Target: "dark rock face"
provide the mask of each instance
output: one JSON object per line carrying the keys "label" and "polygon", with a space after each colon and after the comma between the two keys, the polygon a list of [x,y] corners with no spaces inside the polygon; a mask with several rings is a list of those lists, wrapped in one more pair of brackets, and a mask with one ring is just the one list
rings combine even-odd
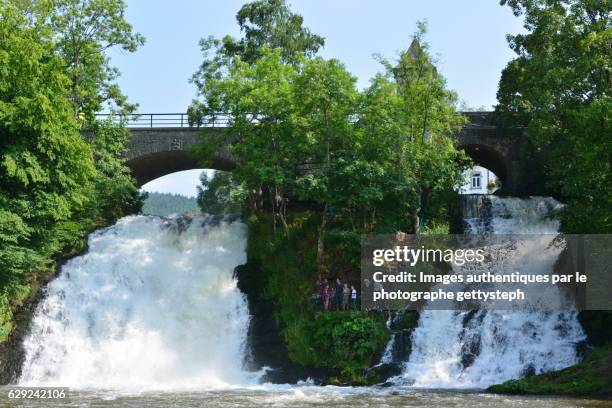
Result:
{"label": "dark rock face", "polygon": [[589,344],[595,346],[605,346],[612,340],[612,311],[592,311],[586,310],[579,313],[578,318],[587,336]]}
{"label": "dark rock face", "polygon": [[461,364],[464,369],[470,367],[475,361],[480,354],[481,350],[481,338],[480,331],[478,330],[486,314],[486,310],[470,310],[464,317],[462,323],[463,329],[460,336],[463,343],[461,350]]}
{"label": "dark rock face", "polygon": [[391,351],[391,360],[395,363],[400,364],[408,360],[409,357],[412,350],[412,331],[418,326],[419,318],[419,313],[416,311],[405,311],[399,312],[391,319],[390,329],[392,330],[393,344]]}
{"label": "dark rock face", "polygon": [[32,318],[37,306],[44,296],[44,290],[39,290],[37,294],[23,304],[15,313],[14,321],[15,327],[7,341],[0,343],[0,385],[11,384],[16,383],[21,374],[23,363],[25,359],[25,350],[23,344],[25,337],[29,334],[31,325]]}
{"label": "dark rock face", "polygon": [[480,353],[481,349],[481,339],[479,335],[469,336],[469,337],[462,347],[461,352],[461,363],[464,369],[472,365]]}
{"label": "dark rock face", "polygon": [[402,362],[407,361],[410,355],[412,348],[411,336],[412,334],[412,329],[404,329],[393,334],[394,340],[392,351],[392,361],[398,363]]}
{"label": "dark rock face", "polygon": [[537,374],[535,367],[534,368],[533,364],[526,365],[528,366],[524,368],[521,374],[521,377],[529,377],[533,376]]}
{"label": "dark rock face", "polygon": [[56,258],[56,267],[54,271],[41,275],[32,295],[14,312],[14,328],[7,341],[0,343],[0,385],[11,384],[16,383],[21,375],[23,363],[25,360],[25,350],[23,344],[24,339],[30,332],[32,319],[39,304],[46,294],[45,288],[49,282],[59,274],[62,266],[71,258],[85,254],[89,250],[86,244],[78,251],[72,252]]}
{"label": "dark rock face", "polygon": [[402,373],[404,363],[408,360],[412,350],[412,332],[418,324],[419,318],[419,313],[415,311],[405,311],[396,313],[391,319],[389,327],[392,332],[392,345],[390,351],[390,362],[384,363],[381,362],[383,352],[378,358],[379,364],[369,368],[366,372],[366,376],[369,382],[379,384],[383,386],[392,385],[387,381],[392,377],[398,376]]}
{"label": "dark rock face", "polygon": [[372,382],[377,383],[384,385],[387,385],[386,381],[392,377],[402,374],[402,368],[400,364],[394,363],[387,363],[375,366],[368,369],[366,375]]}
{"label": "dark rock face", "polygon": [[270,368],[263,377],[261,382],[284,383],[293,383],[310,378],[319,384],[324,383],[334,370],[330,369],[302,367],[295,364],[289,359],[287,349],[274,316],[276,308],[274,304],[262,296],[266,282],[262,275],[260,265],[250,264],[238,266],[234,272],[239,288],[246,296],[251,317],[247,338],[247,355],[245,359],[245,365],[247,369],[257,371],[264,367]]}

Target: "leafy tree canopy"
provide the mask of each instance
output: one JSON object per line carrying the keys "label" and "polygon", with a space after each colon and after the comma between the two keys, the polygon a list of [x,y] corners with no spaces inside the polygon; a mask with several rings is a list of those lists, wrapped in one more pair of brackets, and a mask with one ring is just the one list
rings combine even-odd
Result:
{"label": "leafy tree canopy", "polygon": [[0,2],[0,285],[0,341],[11,331],[11,311],[26,297],[53,265],[52,258],[60,253],[77,248],[85,233],[94,226],[114,221],[117,217],[140,209],[141,201],[133,179],[121,159],[128,133],[121,123],[94,121],[94,115],[106,101],[126,107],[124,98],[112,82],[117,72],[110,65],[105,53],[108,48],[118,45],[131,52],[142,40],[123,19],[125,4],[120,0],[13,0]]}
{"label": "leafy tree canopy", "polygon": [[[302,57],[313,57],[324,44],[324,38],[310,32],[309,28],[303,27],[303,18],[290,10],[285,0],[257,0],[246,4],[240,9],[236,16],[237,21],[244,36],[238,40],[228,35],[222,39],[212,37],[204,38],[200,41],[201,50],[204,57],[202,64],[192,78],[198,90],[202,91],[210,79],[219,78],[226,74],[228,68],[237,59],[247,64],[253,64],[265,54],[264,50],[279,50],[282,63],[298,63]],[[205,104],[195,100],[189,108],[190,119],[193,123],[201,124],[202,118],[218,112],[221,107],[212,94],[201,93],[201,98],[207,99]]]}
{"label": "leafy tree canopy", "polygon": [[120,72],[110,64],[106,51],[117,46],[127,52],[133,52],[144,43],[144,37],[133,31],[132,27],[125,19],[125,2],[121,0],[55,0],[51,19],[51,26],[56,38],[58,50],[66,65],[66,69],[71,82],[70,98],[72,102],[74,113],[89,120],[93,119],[93,115],[102,110],[105,103],[110,109],[117,108],[129,111],[136,107],[128,103],[115,81]]}
{"label": "leafy tree canopy", "polygon": [[612,3],[604,0],[502,0],[500,4],[508,4],[516,14],[524,17],[527,33],[508,37],[510,46],[518,55],[503,71],[498,94],[498,111],[510,114],[513,120],[519,120],[528,127],[526,131],[544,164],[547,182],[552,191],[568,205],[561,214],[564,231],[590,233],[612,231],[612,182],[611,178],[612,126],[611,72],[612,62]]}
{"label": "leafy tree canopy", "polygon": [[10,314],[7,310],[33,269],[42,267],[49,256],[61,247],[62,231],[87,203],[91,195],[91,181],[95,174],[91,149],[81,137],[68,97],[70,84],[62,59],[54,53],[55,46],[53,33],[42,19],[33,18],[10,2],[2,2],[0,8],[0,120],[0,339],[10,330]]}
{"label": "leafy tree canopy", "polygon": [[273,48],[280,48],[283,61],[294,61],[297,55],[303,55],[311,57],[324,45],[324,38],[315,34],[311,33],[309,29],[303,26],[303,19],[301,15],[292,12],[284,0],[258,0],[246,4],[237,12],[236,19],[245,37],[238,40],[228,36],[223,38],[223,50],[229,56],[239,56],[244,62],[253,62],[260,57],[263,47]]}
{"label": "leafy tree canopy", "polygon": [[197,187],[198,193],[197,200],[197,204],[201,212],[205,214],[217,214],[242,213],[242,207],[245,201],[246,193],[244,187],[234,181],[234,178],[230,172],[216,171],[213,176],[208,176],[206,172],[202,172],[200,177],[201,185]]}
{"label": "leafy tree canopy", "polygon": [[193,121],[200,123],[215,120],[215,112],[225,112],[230,125],[214,144],[209,138],[199,146],[198,154],[206,160],[218,149],[228,147],[239,165],[234,172],[235,181],[244,184],[251,208],[255,210],[265,204],[286,226],[286,205],[293,198],[322,206],[322,235],[330,219],[340,215],[348,217],[356,230],[369,231],[383,225],[393,230],[418,229],[418,223],[413,222],[432,195],[451,189],[460,183],[465,156],[456,149],[452,135],[465,121],[455,110],[457,96],[446,88],[446,84],[435,68],[423,40],[423,26],[409,50],[403,53],[397,65],[384,61],[387,72],[376,77],[364,94],[356,90],[356,80],[339,61],[301,56],[291,63],[284,61],[281,49],[262,48],[260,58],[250,64],[239,58],[226,60],[223,68],[204,78],[199,91],[201,99],[190,106]]}

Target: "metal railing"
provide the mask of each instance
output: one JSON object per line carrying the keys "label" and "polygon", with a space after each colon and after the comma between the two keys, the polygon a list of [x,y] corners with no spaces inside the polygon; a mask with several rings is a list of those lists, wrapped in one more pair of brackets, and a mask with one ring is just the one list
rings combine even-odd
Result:
{"label": "metal railing", "polygon": [[[188,114],[186,113],[137,113],[122,117],[126,122],[126,127],[131,128],[161,128],[214,127],[228,127],[231,117],[226,113],[220,113],[201,118],[200,124],[190,124]],[[486,126],[487,117],[491,115],[491,112],[461,112],[470,119],[469,125],[479,127]],[[106,114],[97,114],[96,117],[102,119],[111,117],[119,121],[120,117],[116,115]],[[258,115],[253,115],[254,120]],[[481,124],[481,121],[486,122]]]}
{"label": "metal railing", "polygon": [[113,118],[117,122],[122,119],[126,121],[125,126],[129,128],[167,128],[208,127],[226,127],[229,122],[229,116],[225,114],[218,114],[208,117],[202,119],[200,124],[189,124],[188,113],[139,113],[127,115],[121,118],[117,115],[107,114],[96,114],[96,117],[102,120],[109,118]]}

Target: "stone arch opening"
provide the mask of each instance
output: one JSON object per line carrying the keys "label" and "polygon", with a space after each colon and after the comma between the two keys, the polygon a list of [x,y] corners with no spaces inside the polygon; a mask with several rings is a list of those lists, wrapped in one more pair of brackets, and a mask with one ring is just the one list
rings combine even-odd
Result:
{"label": "stone arch opening", "polygon": [[504,156],[496,150],[486,145],[474,144],[470,144],[461,146],[477,165],[487,169],[493,172],[501,182],[502,187],[507,184],[509,173],[507,164]]}
{"label": "stone arch opening", "polygon": [[147,154],[135,157],[126,161],[126,165],[130,167],[139,187],[151,181],[169,174],[187,170],[192,170],[205,168],[215,170],[231,171],[234,167],[234,163],[228,158],[220,156],[215,159],[211,165],[203,167],[189,150],[171,150]]}

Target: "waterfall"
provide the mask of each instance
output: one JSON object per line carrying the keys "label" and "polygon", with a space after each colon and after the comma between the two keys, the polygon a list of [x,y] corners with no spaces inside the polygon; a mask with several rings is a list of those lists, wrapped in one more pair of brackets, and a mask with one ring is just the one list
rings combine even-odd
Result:
{"label": "waterfall", "polygon": [[167,389],[212,388],[253,382],[252,374],[242,370],[245,339],[249,322],[248,306],[233,277],[233,268],[246,262],[246,225],[229,217],[202,217],[166,219],[149,216],[134,216],[121,219],[114,226],[98,231],[89,236],[87,253],[71,260],[62,267],[58,277],[47,286],[45,297],[35,312],[31,332],[24,342],[26,354],[20,385],[67,386],[74,388]]}
{"label": "waterfall", "polygon": [[[458,311],[428,310],[421,311],[418,327],[412,332],[412,351],[407,361],[403,363],[403,373],[392,380],[397,384],[428,388],[483,388],[489,385],[531,374],[561,369],[576,363],[578,359],[575,346],[585,338],[575,310],[545,311],[510,311],[488,310]],[[553,199],[544,197],[518,198],[502,198],[494,196],[463,196],[464,229],[466,233],[487,234],[550,234],[551,240],[559,228],[558,222],[547,217],[550,211],[558,208],[560,204]],[[547,268],[551,274],[555,259],[539,260],[538,267]],[[527,255],[530,260],[534,251],[532,247]]]}

